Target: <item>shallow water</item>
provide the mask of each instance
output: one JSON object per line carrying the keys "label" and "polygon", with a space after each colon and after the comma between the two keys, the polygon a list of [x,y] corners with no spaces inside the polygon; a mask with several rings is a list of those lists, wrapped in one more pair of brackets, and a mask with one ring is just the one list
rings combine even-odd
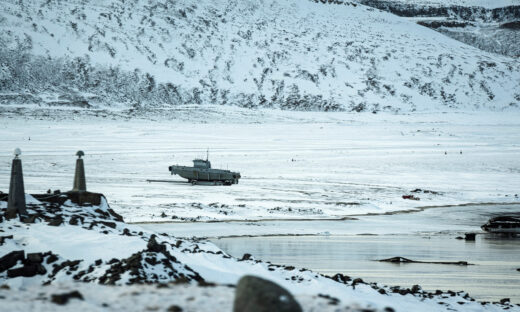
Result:
{"label": "shallow water", "polygon": [[[507,237],[483,233],[480,227],[491,217],[499,215],[520,215],[520,205],[506,205],[482,205],[430,208],[419,212],[388,215],[359,216],[357,220],[323,221],[325,220],[240,222],[156,224],[142,224],[143,227],[181,237],[215,237],[210,240],[232,256],[241,257],[245,253],[252,254],[256,259],[310,269],[328,275],[339,273],[390,286],[398,285],[408,287],[418,283],[427,291],[443,290],[466,291],[478,301],[497,301],[503,298],[510,298],[515,303],[520,303],[520,254],[520,237]],[[466,261],[475,265],[466,266],[416,263],[398,264],[374,261],[375,260],[399,256],[420,261]],[[474,242],[456,239],[457,235],[463,237],[465,232],[479,232]]]}
{"label": "shallow water", "polygon": [[[520,303],[520,274],[517,270],[520,266],[520,236],[510,237],[483,233],[479,227],[491,217],[502,214],[519,215],[520,209],[519,205],[501,205],[489,206],[472,206],[433,208],[415,213],[359,217],[359,220],[350,220],[334,222],[306,222],[305,227],[322,231],[328,228],[333,235],[241,237],[213,239],[214,243],[233,256],[239,257],[248,252],[258,259],[275,263],[307,268],[325,274],[341,273],[354,277],[360,277],[369,282],[375,282],[392,286],[396,285],[410,287],[415,284],[419,284],[426,290],[464,290],[476,299],[483,301],[497,301],[503,298],[510,298],[515,303]],[[398,264],[373,261],[398,256],[420,261],[466,261],[474,265],[466,266],[416,263]],[[474,242],[456,239],[465,232],[479,232]],[[269,225],[263,232],[269,233]]]}
{"label": "shallow water", "polygon": [[[374,236],[352,235],[339,236],[259,237],[225,238],[212,241],[234,257],[240,257],[245,253],[251,253],[255,258],[274,263],[307,268],[325,274],[331,275],[341,273],[354,277],[360,277],[369,282],[410,287],[415,284],[419,284],[426,290],[433,291],[437,289],[445,290],[466,291],[477,300],[494,301],[507,297],[516,303],[520,303],[520,273],[515,270],[520,267],[520,238],[503,238],[492,235],[478,235],[475,242],[469,242],[445,235],[422,236],[410,235],[378,235]],[[414,260],[429,261],[466,261],[473,264],[468,266],[412,263],[398,264],[373,261],[401,255]]]}

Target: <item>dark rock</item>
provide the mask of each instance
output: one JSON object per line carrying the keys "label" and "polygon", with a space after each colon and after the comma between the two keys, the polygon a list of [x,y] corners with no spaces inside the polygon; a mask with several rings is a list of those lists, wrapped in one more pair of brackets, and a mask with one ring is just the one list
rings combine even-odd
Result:
{"label": "dark rock", "polygon": [[377,291],[381,294],[387,294],[387,291],[386,293],[385,289],[382,288]]}
{"label": "dark rock", "polygon": [[38,215],[28,215],[30,216],[25,216],[20,220],[24,223],[26,223],[30,224],[35,223],[37,216]]}
{"label": "dark rock", "polygon": [[155,257],[147,257],[143,260],[149,264],[152,265],[152,266],[157,264],[158,262]]}
{"label": "dark rock", "polygon": [[500,300],[501,305],[502,304],[505,304],[510,302],[510,298],[504,298]]}
{"label": "dark rock", "polygon": [[128,228],[124,228],[123,231],[123,235],[129,236],[133,236],[132,235],[129,230]]}
{"label": "dark rock", "polygon": [[114,229],[116,228],[116,224],[113,222],[104,221],[100,221],[98,222],[106,226]]}
{"label": "dark rock", "polygon": [[3,245],[6,239],[13,239],[13,235],[9,235],[7,236],[0,236],[0,245]]}
{"label": "dark rock", "polygon": [[147,247],[149,251],[158,252],[165,252],[167,247],[158,243],[157,242],[155,238],[156,238],[156,235],[154,233],[150,238],[148,242]]}
{"label": "dark rock", "polygon": [[56,275],[59,271],[67,267],[69,268],[69,272],[68,270],[67,274],[71,274],[70,270],[71,271],[74,271],[78,269],[79,263],[83,260],[75,260],[73,261],[67,260],[57,265],[54,265],[52,275]]}
{"label": "dark rock", "polygon": [[182,308],[176,305],[174,305],[170,306],[167,310],[167,312],[182,312],[183,310]]}
{"label": "dark rock", "polygon": [[357,278],[352,281],[352,285],[354,286],[358,284],[363,284],[364,282],[361,278]]}
{"label": "dark rock", "polygon": [[58,257],[54,254],[51,253],[47,258],[46,263],[49,264],[54,262],[58,260]]}
{"label": "dark rock", "polygon": [[46,269],[40,264],[36,264],[30,263],[32,264],[27,264],[20,268],[15,269],[11,269],[7,271],[7,275],[9,278],[13,278],[21,276],[26,277],[32,277],[38,274],[42,275],[47,273]]}
{"label": "dark rock", "polygon": [[5,255],[1,258],[0,259],[0,273],[11,268],[16,265],[19,260],[23,261],[25,258],[25,252],[22,250],[18,251],[13,251]]}
{"label": "dark rock", "polygon": [[390,258],[379,260],[381,262],[401,263],[406,263],[413,262],[413,260],[407,258],[401,257],[394,257]]}
{"label": "dark rock", "polygon": [[82,224],[84,219],[84,218],[80,216],[74,215],[70,218],[69,223],[71,225],[78,225],[80,222],[80,220]]}
{"label": "dark rock", "polygon": [[411,289],[411,292],[414,294],[418,293],[418,292],[423,289],[418,285],[413,285]]}
{"label": "dark rock", "polygon": [[475,241],[476,234],[474,233],[465,233],[465,240],[468,241]]}
{"label": "dark rock", "polygon": [[387,312],[395,312],[395,310],[393,308],[389,307],[384,307],[386,308],[382,311]]}
{"label": "dark rock", "polygon": [[28,253],[27,256],[27,262],[32,263],[42,263],[43,261],[43,257],[42,253]]}
{"label": "dark rock", "polygon": [[324,298],[329,300],[328,304],[331,305],[338,305],[340,301],[338,298],[332,297],[330,295],[322,294],[318,294],[318,297]]}
{"label": "dark rock", "polygon": [[352,279],[349,276],[341,274],[342,273],[337,273],[331,278],[334,280],[338,282],[344,283],[345,284]]}
{"label": "dark rock", "polygon": [[51,226],[59,226],[63,223],[63,219],[59,218],[56,218],[49,220],[48,225]]}
{"label": "dark rock", "polygon": [[252,255],[248,253],[245,253],[241,259],[239,260],[241,261],[250,260],[252,259]]}
{"label": "dark rock", "polygon": [[59,294],[55,294],[51,295],[51,302],[61,305],[67,304],[70,299],[75,298],[83,301],[83,297],[80,292],[76,290],[68,293]]}
{"label": "dark rock", "polygon": [[97,266],[101,265],[102,264],[102,260],[100,259],[97,260],[93,263]]}
{"label": "dark rock", "polygon": [[114,217],[115,220],[119,222],[124,222],[123,217],[115,212],[113,209],[109,208],[107,209],[109,214],[113,217]]}
{"label": "dark rock", "polygon": [[289,292],[277,284],[267,280],[253,276],[244,276],[239,281],[236,288],[233,309],[234,312],[301,312],[302,308],[295,300]]}

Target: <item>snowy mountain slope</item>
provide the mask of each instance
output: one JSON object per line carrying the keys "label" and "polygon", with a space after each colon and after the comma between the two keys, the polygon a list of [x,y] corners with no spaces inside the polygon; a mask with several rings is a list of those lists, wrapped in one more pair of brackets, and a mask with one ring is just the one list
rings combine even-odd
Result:
{"label": "snowy mountain slope", "polygon": [[360,5],[346,2],[340,5],[291,0],[237,1],[224,0],[210,1],[159,1],[152,4],[146,1],[24,1],[0,0],[0,47],[0,103],[7,107],[18,104],[85,107],[117,107],[136,110],[182,104],[228,104],[246,107],[268,107],[305,110],[395,110],[500,109],[520,106],[520,61],[511,58],[490,54],[468,46],[396,16]]}
{"label": "snowy mountain slope", "polygon": [[517,25],[520,18],[520,1],[516,0],[493,1],[471,0],[452,0],[448,1],[428,0],[414,0],[410,1],[396,0],[391,1],[383,0],[359,0],[360,3],[404,17],[409,18],[421,25],[434,29],[450,37],[488,52],[497,53],[514,57],[520,57],[520,33]]}
{"label": "snowy mountain slope", "polygon": [[424,5],[442,7],[450,6],[469,7],[479,7],[491,9],[498,8],[503,8],[503,7],[520,5],[520,0],[495,0],[491,1],[487,0],[391,0],[391,2],[396,3],[403,3],[411,5]]}

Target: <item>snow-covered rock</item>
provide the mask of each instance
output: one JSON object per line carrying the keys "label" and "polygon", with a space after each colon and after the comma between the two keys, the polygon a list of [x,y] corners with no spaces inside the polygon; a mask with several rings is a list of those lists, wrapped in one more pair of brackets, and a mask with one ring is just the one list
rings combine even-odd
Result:
{"label": "snow-covered rock", "polygon": [[[67,304],[90,310],[100,306],[112,309],[142,310],[151,304],[151,298],[173,304],[171,297],[178,297],[173,301],[182,307],[195,307],[199,311],[205,311],[210,308],[218,310],[229,310],[233,295],[233,287],[243,275],[254,275],[273,281],[287,289],[299,300],[306,311],[330,311],[342,305],[353,311],[365,309],[382,311],[389,307],[395,310],[446,311],[498,311],[506,308],[510,311],[520,311],[520,307],[506,302],[502,304],[480,304],[463,292],[452,292],[433,294],[423,291],[418,286],[408,289],[371,284],[339,274],[332,277],[327,277],[308,270],[262,262],[246,255],[241,259],[232,258],[208,242],[180,239],[167,235],[144,230],[138,226],[125,224],[121,218],[112,214],[105,199],[98,205],[79,206],[68,201],[59,203],[53,198],[38,196],[39,200],[30,197],[29,214],[38,216],[33,223],[27,224],[14,219],[0,221],[0,231],[13,235],[5,238],[0,246],[0,256],[7,256],[14,251],[23,250],[22,256],[1,267],[0,278],[0,293],[4,307],[14,306],[25,309],[36,307],[40,310],[52,310],[55,304]],[[208,286],[214,289],[210,294],[202,295],[206,299],[192,304],[194,294],[200,296]],[[133,293],[134,299],[120,299],[117,305],[113,300],[122,293]],[[172,291],[167,292],[154,288],[134,285],[155,284]],[[56,219],[60,218],[64,221],[59,224],[45,223],[44,218]],[[87,286],[92,283],[114,285],[119,287]],[[17,275],[12,272],[26,272],[32,268],[38,268],[28,274]],[[80,222],[72,221],[75,216],[82,217]],[[72,289],[80,291],[71,293]],[[187,293],[192,294],[189,300]]]}

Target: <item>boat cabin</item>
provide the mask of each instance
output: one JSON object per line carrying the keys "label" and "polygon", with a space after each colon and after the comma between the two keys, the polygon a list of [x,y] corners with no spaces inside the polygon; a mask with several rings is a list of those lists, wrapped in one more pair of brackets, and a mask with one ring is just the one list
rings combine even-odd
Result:
{"label": "boat cabin", "polygon": [[194,159],[193,161],[194,165],[195,168],[208,169],[212,168],[211,167],[211,164],[209,160],[198,159]]}

